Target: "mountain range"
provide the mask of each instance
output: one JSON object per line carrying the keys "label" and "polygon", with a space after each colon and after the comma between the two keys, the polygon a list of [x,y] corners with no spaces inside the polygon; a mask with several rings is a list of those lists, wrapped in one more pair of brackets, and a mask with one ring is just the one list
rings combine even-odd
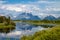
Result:
{"label": "mountain range", "polygon": [[30,13],[23,13],[21,14],[20,14],[16,17],[12,19],[14,20],[41,20],[41,18],[37,16],[35,16]]}
{"label": "mountain range", "polygon": [[42,17],[35,16],[30,13],[23,13],[19,14],[16,18],[13,18],[13,20],[58,20],[56,19],[60,20],[60,17],[57,18],[51,15],[44,17],[44,19],[40,18]]}
{"label": "mountain range", "polygon": [[[13,17],[13,15],[12,14],[8,14],[9,17],[10,16],[12,20],[58,20],[56,19],[60,20],[60,17],[57,18],[52,15],[49,15],[43,18],[43,19],[40,17],[33,15],[31,14],[33,13],[29,13],[23,12],[22,14],[22,12],[19,14],[15,16],[17,17]],[[0,13],[0,14],[4,15],[1,13]],[[7,16],[7,15],[3,14],[6,16]]]}

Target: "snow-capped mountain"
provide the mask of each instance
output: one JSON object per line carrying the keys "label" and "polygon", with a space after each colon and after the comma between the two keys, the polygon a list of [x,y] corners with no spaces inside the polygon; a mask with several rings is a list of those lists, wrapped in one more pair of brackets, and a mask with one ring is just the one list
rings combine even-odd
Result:
{"label": "snow-capped mountain", "polygon": [[60,17],[56,18],[52,15],[51,15],[44,17],[44,19],[42,17],[38,17],[38,16],[39,15],[35,16],[31,13],[21,12],[17,12],[13,11],[5,10],[0,9],[0,16],[10,16],[12,20],[56,20],[60,20]]}
{"label": "snow-capped mountain", "polygon": [[58,18],[53,17],[55,16],[50,15],[48,16],[47,16],[42,20],[56,20]]}
{"label": "snow-capped mountain", "polygon": [[15,19],[12,20],[39,20],[41,19],[37,16],[35,16],[30,13],[23,13],[19,14]]}

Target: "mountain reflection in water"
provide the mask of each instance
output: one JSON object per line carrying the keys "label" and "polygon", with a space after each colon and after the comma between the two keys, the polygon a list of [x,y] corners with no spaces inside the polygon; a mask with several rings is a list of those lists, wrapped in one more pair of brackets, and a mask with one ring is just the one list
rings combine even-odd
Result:
{"label": "mountain reflection in water", "polygon": [[10,31],[10,32],[6,34],[7,33],[0,33],[0,39],[6,40],[7,39],[11,39],[11,40],[15,39],[16,40],[20,39],[21,36],[26,35],[31,35],[36,32],[40,30],[46,29],[40,26],[37,27],[35,26],[24,23],[18,23],[20,22],[16,23],[16,29],[12,31]]}

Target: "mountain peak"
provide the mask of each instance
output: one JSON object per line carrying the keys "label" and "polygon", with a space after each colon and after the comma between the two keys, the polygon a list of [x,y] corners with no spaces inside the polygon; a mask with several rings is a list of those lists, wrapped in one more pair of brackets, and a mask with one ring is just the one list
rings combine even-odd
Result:
{"label": "mountain peak", "polygon": [[37,16],[35,16],[30,13],[24,13],[26,12],[20,14],[14,19],[19,20],[39,20],[41,19]]}
{"label": "mountain peak", "polygon": [[56,18],[54,16],[50,15],[48,16],[47,16],[43,19],[46,20],[56,20]]}

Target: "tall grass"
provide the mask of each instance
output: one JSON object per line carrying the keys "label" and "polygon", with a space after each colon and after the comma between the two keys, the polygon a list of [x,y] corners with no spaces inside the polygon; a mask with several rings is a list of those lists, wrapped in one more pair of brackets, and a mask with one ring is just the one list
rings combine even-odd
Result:
{"label": "tall grass", "polygon": [[33,35],[29,36],[24,36],[20,39],[23,40],[60,40],[60,26],[55,26],[57,27],[50,28],[46,30],[44,30],[37,32]]}

